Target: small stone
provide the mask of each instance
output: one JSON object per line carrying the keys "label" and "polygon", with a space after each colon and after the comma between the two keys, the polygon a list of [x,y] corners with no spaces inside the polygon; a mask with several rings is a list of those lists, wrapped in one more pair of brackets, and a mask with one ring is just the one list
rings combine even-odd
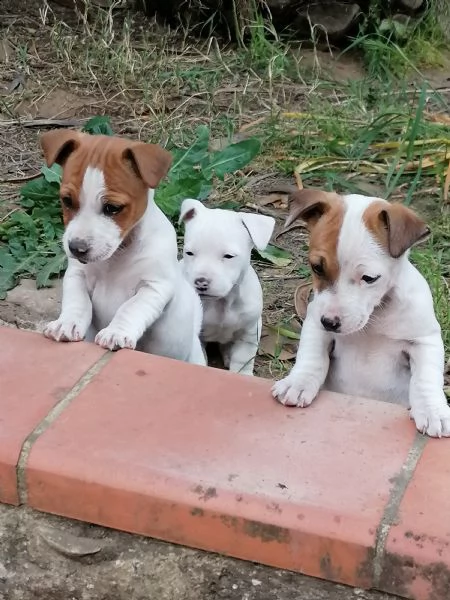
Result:
{"label": "small stone", "polygon": [[49,546],[61,554],[68,557],[80,557],[87,556],[99,553],[103,548],[103,546],[99,540],[75,536],[63,530],[57,530],[51,527],[39,528],[39,535]]}

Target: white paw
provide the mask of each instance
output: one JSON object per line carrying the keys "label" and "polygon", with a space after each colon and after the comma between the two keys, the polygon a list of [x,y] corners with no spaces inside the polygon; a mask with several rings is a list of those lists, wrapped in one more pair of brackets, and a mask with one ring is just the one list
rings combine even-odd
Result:
{"label": "white paw", "polygon": [[319,392],[320,386],[313,378],[291,373],[285,378],[275,383],[272,389],[272,395],[282,404],[287,406],[306,407],[310,405]]}
{"label": "white paw", "polygon": [[46,325],[43,331],[45,337],[52,339],[59,342],[75,342],[83,340],[86,334],[87,328],[85,324],[72,320],[59,318],[59,319],[51,322]]}
{"label": "white paw", "polygon": [[411,418],[415,421],[416,427],[421,433],[429,435],[431,437],[450,437],[450,406],[440,404],[434,408],[430,408],[427,410],[411,410]]}
{"label": "white paw", "polygon": [[122,348],[135,349],[137,341],[133,336],[125,333],[110,326],[109,326],[99,331],[95,338],[95,343],[106,349],[113,350],[121,349]]}

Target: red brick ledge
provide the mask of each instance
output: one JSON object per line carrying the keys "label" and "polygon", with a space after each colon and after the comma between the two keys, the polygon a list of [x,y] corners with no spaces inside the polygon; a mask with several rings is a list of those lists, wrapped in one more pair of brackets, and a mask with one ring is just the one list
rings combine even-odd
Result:
{"label": "red brick ledge", "polygon": [[57,344],[35,334],[0,327],[0,501],[13,504],[24,503],[39,510],[283,568],[360,587],[373,587],[417,600],[448,600],[450,593],[450,440],[430,440],[417,434],[404,409],[388,404],[325,393],[308,410],[286,409],[271,400],[268,381],[195,366],[131,351],[110,354],[90,344]]}

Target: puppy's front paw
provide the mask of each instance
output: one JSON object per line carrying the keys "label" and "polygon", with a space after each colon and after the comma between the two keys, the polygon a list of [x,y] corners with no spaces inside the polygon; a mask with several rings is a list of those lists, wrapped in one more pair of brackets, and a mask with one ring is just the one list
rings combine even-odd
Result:
{"label": "puppy's front paw", "polygon": [[285,378],[275,383],[272,389],[272,395],[282,404],[287,406],[306,407],[310,405],[319,392],[320,385],[311,378],[303,376],[302,374],[298,374],[291,373]]}
{"label": "puppy's front paw", "polygon": [[415,421],[416,427],[421,433],[429,435],[431,437],[450,437],[450,407],[447,405],[443,405],[439,404],[438,406],[425,409],[415,410],[411,410],[411,418]]}
{"label": "puppy's front paw", "polygon": [[75,342],[83,340],[87,332],[88,325],[73,320],[60,318],[47,324],[43,332],[45,337],[52,339],[59,342]]}
{"label": "puppy's front paw", "polygon": [[117,350],[122,348],[135,349],[137,341],[134,337],[110,326],[109,326],[99,331],[95,338],[95,343],[106,349],[113,350]]}

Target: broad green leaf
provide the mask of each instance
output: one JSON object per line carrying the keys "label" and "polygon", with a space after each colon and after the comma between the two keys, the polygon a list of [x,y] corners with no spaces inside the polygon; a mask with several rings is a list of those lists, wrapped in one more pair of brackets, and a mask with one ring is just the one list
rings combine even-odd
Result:
{"label": "broad green leaf", "polygon": [[16,283],[16,279],[14,271],[8,269],[0,268],[0,300],[5,300],[7,293]]}
{"label": "broad green leaf", "polygon": [[58,254],[57,254],[47,262],[42,269],[38,271],[36,279],[36,284],[37,288],[46,287],[50,286],[50,279],[52,275],[59,275],[66,267],[67,260],[66,256],[61,249]]}
{"label": "broad green leaf", "polygon": [[260,141],[255,138],[251,138],[228,146],[222,150],[214,153],[211,160],[204,173],[214,173],[219,179],[223,179],[225,174],[234,172],[247,166],[260,151],[261,146]]}
{"label": "broad green leaf", "polygon": [[83,127],[82,131],[94,135],[106,135],[110,136],[114,135],[113,128],[112,130],[110,119],[108,116],[104,115],[105,116],[96,116],[90,119]]}
{"label": "broad green leaf", "polygon": [[292,257],[290,253],[276,246],[272,245],[268,245],[265,250],[256,250],[256,253],[263,259],[279,267],[283,267],[288,265],[292,261]]}
{"label": "broad green leaf", "polygon": [[182,201],[187,198],[205,198],[212,188],[211,183],[201,178],[187,177],[165,183],[157,189],[155,195],[155,202],[169,218],[173,218],[178,214]]}
{"label": "broad green leaf", "polygon": [[187,149],[174,148],[172,151],[173,157],[173,162],[168,177],[168,181],[182,177],[191,176],[197,172],[201,177],[201,167],[209,161],[209,154],[208,150],[209,140],[209,131],[207,127],[202,126],[197,129],[197,137],[194,143]]}
{"label": "broad green leaf", "polygon": [[30,201],[43,203],[46,202],[59,202],[59,186],[55,183],[50,183],[42,176],[23,185],[20,190],[21,197],[26,199],[28,204]]}
{"label": "broad green leaf", "polygon": [[7,271],[13,271],[15,268],[16,261],[15,260],[9,251],[7,247],[1,247],[0,250],[0,268],[4,269]]}
{"label": "broad green leaf", "polygon": [[42,167],[41,171],[45,179],[49,183],[56,183],[59,185],[61,182],[62,174],[62,170],[61,166],[55,163],[51,168],[45,167],[47,166]]}

